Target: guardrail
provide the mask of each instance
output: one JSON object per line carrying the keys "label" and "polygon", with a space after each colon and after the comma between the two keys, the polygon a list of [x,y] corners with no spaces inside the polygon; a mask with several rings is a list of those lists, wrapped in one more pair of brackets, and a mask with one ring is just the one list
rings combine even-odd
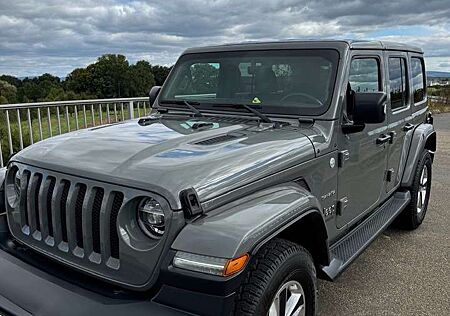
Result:
{"label": "guardrail", "polygon": [[428,96],[428,99],[430,102],[444,104],[450,104],[450,98],[446,97],[436,96]]}
{"label": "guardrail", "polygon": [[0,105],[0,167],[4,166],[11,155],[29,145],[41,140],[75,130],[117,122],[147,114],[150,110],[150,106],[147,97],[139,97],[135,98],[100,99],[90,100],[81,100],[31,103],[11,104]]}

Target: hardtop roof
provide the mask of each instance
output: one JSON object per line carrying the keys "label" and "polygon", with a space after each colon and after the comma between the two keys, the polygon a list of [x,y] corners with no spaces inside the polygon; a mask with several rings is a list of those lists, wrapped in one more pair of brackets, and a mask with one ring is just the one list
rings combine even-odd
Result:
{"label": "hardtop roof", "polygon": [[189,48],[182,54],[230,51],[254,50],[275,49],[307,49],[305,48],[318,49],[333,48],[339,50],[349,49],[376,50],[389,50],[415,52],[423,54],[423,50],[421,48],[401,43],[384,41],[347,40],[282,40],[284,41],[261,42],[248,42],[210,46]]}

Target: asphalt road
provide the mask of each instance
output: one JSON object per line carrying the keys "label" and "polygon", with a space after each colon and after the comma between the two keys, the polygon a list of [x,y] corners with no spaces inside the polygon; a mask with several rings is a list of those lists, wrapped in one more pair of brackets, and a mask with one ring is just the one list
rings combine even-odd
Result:
{"label": "asphalt road", "polygon": [[438,133],[438,147],[433,167],[432,192],[429,206],[426,217],[422,225],[415,231],[402,231],[392,227],[388,229],[334,282],[319,281],[319,316],[356,315],[450,315],[450,113],[435,115],[435,126]]}

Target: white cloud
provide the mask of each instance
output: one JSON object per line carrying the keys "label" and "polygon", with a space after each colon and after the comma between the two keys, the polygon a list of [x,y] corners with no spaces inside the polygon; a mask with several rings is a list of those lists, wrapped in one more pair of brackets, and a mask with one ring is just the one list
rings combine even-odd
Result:
{"label": "white cloud", "polygon": [[348,0],[339,1],[331,0],[245,0],[192,0],[188,1],[176,0],[131,1],[125,0],[38,0],[16,1],[0,0],[0,72],[19,76],[34,75],[48,72],[63,76],[74,68],[86,65],[105,53],[123,53],[132,61],[142,58],[148,59],[151,63],[172,64],[183,50],[188,47],[231,42],[296,38],[363,38],[386,39],[415,44],[424,48],[429,69],[450,71],[450,7],[447,0],[382,0],[378,1]]}

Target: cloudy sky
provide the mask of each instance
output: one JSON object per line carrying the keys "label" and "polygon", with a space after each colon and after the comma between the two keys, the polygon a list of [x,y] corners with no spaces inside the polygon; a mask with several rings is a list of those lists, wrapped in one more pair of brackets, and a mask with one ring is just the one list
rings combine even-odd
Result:
{"label": "cloudy sky", "polygon": [[124,53],[132,63],[143,58],[154,64],[172,64],[183,50],[188,47],[220,43],[263,40],[323,38],[379,39],[410,43],[423,47],[426,53],[428,70],[450,71],[450,0],[311,0],[307,1],[291,0],[163,0],[141,1],[115,0],[0,0],[0,74],[9,74],[22,77],[48,72],[62,77],[76,67],[86,66],[104,53]]}

